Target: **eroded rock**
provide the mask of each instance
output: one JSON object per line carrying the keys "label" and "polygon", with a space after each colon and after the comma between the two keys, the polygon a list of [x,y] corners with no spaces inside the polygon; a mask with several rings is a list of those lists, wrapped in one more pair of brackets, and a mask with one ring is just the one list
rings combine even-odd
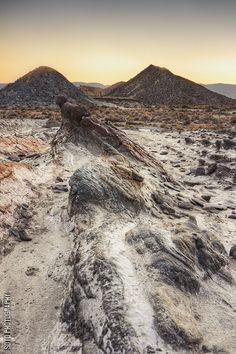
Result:
{"label": "eroded rock", "polygon": [[[66,322],[71,333],[80,339],[82,353],[139,353],[145,354],[156,353],[160,348],[167,351],[166,344],[170,345],[173,352],[183,349],[188,352],[198,353],[205,344],[204,322],[207,315],[197,304],[204,300],[204,296],[212,279],[221,282],[230,287],[233,283],[228,267],[228,257],[217,233],[205,231],[201,229],[195,216],[208,215],[207,211],[218,212],[214,205],[209,203],[210,197],[202,193],[202,198],[197,196],[195,186],[201,188],[202,178],[185,179],[184,184],[175,182],[166,172],[156,159],[137,144],[133,143],[125,134],[111,125],[102,123],[82,110],[62,100],[60,104],[63,118],[62,125],[54,141],[56,148],[68,142],[82,147],[92,155],[92,163],[83,163],[70,178],[69,211],[74,224],[75,246],[69,261],[72,267],[71,283],[62,310],[62,320]],[[203,162],[198,168],[208,169],[207,163]],[[214,287],[214,299],[218,298],[217,291]],[[209,214],[209,219],[214,216]]]}
{"label": "eroded rock", "polygon": [[71,213],[74,214],[78,212],[83,212],[90,205],[96,205],[105,209],[114,211],[115,212],[123,210],[129,210],[135,212],[139,212],[144,206],[144,201],[140,193],[140,187],[131,181],[125,179],[121,180],[117,174],[110,169],[100,165],[90,167],[85,167],[79,170],[77,170],[71,178],[69,183],[71,188],[70,192],[71,208]]}

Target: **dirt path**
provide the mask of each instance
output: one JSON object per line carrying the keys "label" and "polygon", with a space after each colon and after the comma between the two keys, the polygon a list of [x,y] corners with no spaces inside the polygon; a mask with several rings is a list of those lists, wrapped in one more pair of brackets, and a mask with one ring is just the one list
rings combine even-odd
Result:
{"label": "dirt path", "polygon": [[[61,184],[67,185],[70,176],[79,163],[73,160],[69,151],[62,159],[57,161],[53,160],[50,155],[44,156],[38,160],[38,167],[34,167],[35,178],[33,182],[36,193],[39,197],[34,199],[29,205],[30,212],[33,214],[27,233],[33,240],[28,242],[17,242],[12,252],[5,256],[1,263],[0,298],[3,299],[4,293],[9,292],[11,296],[12,336],[12,354],[31,354],[45,353],[48,338],[59,317],[61,305],[68,285],[69,275],[68,259],[71,252],[73,241],[73,225],[69,220],[67,211],[68,201],[68,191],[56,193],[51,189],[59,175],[62,179]],[[27,189],[22,192],[27,194]]]}
{"label": "dirt path", "polygon": [[42,342],[46,340],[55,322],[59,315],[60,307],[68,281],[68,272],[67,261],[71,250],[72,240],[70,232],[71,225],[68,222],[66,209],[68,196],[67,193],[54,194],[50,187],[50,183],[47,183],[44,187],[40,186],[41,197],[35,203],[34,209],[36,212],[31,222],[31,226],[27,233],[32,237],[32,241],[17,243],[14,249],[4,260],[1,265],[2,275],[0,282],[0,290],[1,298],[3,298],[5,292],[9,292],[11,296],[12,316],[12,328],[13,344],[11,353],[23,354],[28,353],[43,353],[40,349]]}

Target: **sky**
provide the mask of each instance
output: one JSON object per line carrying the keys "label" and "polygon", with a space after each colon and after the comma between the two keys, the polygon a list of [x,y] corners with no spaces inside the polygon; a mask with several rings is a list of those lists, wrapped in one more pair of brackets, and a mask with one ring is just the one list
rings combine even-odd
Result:
{"label": "sky", "polygon": [[167,68],[176,74],[200,83],[216,83],[220,82],[236,84],[236,47],[235,43],[236,31],[236,0],[112,0],[0,0],[0,83],[12,82],[34,68],[42,65],[51,67],[59,71],[71,81],[98,82],[110,84],[120,81],[126,81],[151,64]]}

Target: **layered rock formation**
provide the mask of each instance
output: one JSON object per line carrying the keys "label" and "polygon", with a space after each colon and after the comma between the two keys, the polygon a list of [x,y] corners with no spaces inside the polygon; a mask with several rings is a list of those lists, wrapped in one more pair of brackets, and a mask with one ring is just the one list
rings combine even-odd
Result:
{"label": "layered rock formation", "polygon": [[[186,353],[221,352],[231,353],[235,343],[232,324],[235,319],[236,304],[233,295],[235,291],[234,275],[229,268],[230,260],[220,238],[221,233],[216,220],[204,208],[206,200],[197,197],[194,191],[170,176],[156,159],[115,127],[101,123],[90,115],[87,108],[71,104],[63,97],[59,97],[57,101],[62,113],[62,124],[52,143],[53,153],[56,159],[65,154],[68,147],[75,149],[80,166],[70,179],[69,214],[75,225],[75,244],[70,259],[70,264],[72,268],[71,281],[62,309],[61,320],[67,324],[68,330],[80,344],[72,348],[81,353],[137,353],[176,352],[181,351]],[[196,214],[208,220],[208,228],[197,223]],[[226,334],[220,338],[223,323]]]}

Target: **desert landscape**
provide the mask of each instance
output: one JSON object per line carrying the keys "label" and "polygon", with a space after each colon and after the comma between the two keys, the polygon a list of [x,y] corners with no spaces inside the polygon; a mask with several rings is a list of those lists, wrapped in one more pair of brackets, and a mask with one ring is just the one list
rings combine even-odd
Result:
{"label": "desert landscape", "polygon": [[[150,66],[129,82],[109,88],[94,88],[96,94],[83,90],[84,85],[77,88],[58,72],[48,67],[37,68],[0,91],[0,146],[1,162],[0,167],[1,297],[8,288],[12,298],[12,353],[20,353],[159,353],[233,353],[236,346],[236,251],[235,232],[236,206],[235,201],[236,163],[236,101],[214,93],[200,86],[157,67]],[[171,76],[175,83],[163,84],[163,94],[151,81],[162,83],[163,72]],[[153,101],[146,102],[147,86]],[[181,93],[177,89],[181,79]],[[176,95],[170,95],[171,86]],[[135,95],[135,86],[140,90]]]}
{"label": "desert landscape", "polygon": [[236,354],[236,48],[233,41],[236,31],[236,2],[231,0],[220,1],[158,0],[13,0],[0,2],[1,59],[0,74],[0,354]]}

